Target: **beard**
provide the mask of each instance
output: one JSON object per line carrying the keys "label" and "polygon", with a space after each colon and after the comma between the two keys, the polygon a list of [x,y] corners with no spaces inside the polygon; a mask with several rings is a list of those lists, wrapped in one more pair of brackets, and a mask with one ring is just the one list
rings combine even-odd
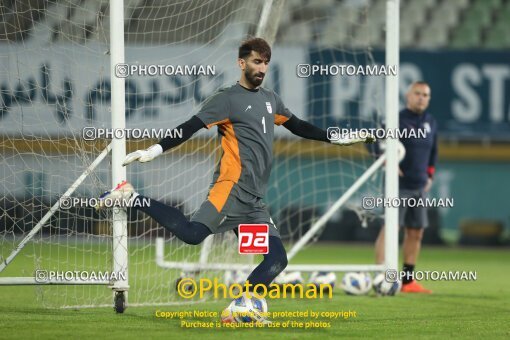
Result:
{"label": "beard", "polygon": [[[252,74],[250,70],[246,68],[245,72],[245,76],[246,80],[254,87],[257,87],[261,85],[263,81],[265,75],[261,73],[258,73]],[[261,78],[256,78],[259,77]]]}

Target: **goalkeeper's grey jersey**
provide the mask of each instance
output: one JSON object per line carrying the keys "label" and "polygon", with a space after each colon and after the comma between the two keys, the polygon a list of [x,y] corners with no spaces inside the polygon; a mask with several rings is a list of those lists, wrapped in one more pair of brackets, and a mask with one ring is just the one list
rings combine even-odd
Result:
{"label": "goalkeeper's grey jersey", "polygon": [[272,165],[273,151],[274,125],[282,125],[293,115],[284,105],[279,96],[273,91],[262,88],[255,90],[246,89],[238,83],[229,87],[222,89],[206,100],[197,115],[208,128],[217,125],[222,149],[222,156],[213,178],[214,185],[209,194],[209,200],[217,207],[222,206],[222,200],[226,200],[231,189],[231,184],[222,182],[226,181],[236,183],[243,189],[259,197],[264,197]]}

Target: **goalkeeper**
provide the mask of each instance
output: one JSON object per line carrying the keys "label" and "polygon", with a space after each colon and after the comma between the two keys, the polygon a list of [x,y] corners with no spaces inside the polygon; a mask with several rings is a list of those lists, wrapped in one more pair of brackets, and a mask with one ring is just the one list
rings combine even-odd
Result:
{"label": "goalkeeper", "polygon": [[[235,84],[219,91],[206,100],[198,113],[176,128],[182,130],[182,138],[166,138],[145,150],[139,150],[126,156],[123,165],[127,165],[135,161],[148,162],[189,139],[192,135],[201,129],[217,126],[222,149],[222,156],[213,178],[207,198],[189,222],[179,210],[152,199],[149,206],[143,206],[134,200],[142,199],[128,182],[124,181],[114,189],[102,195],[101,199],[111,198],[118,199],[131,199],[133,206],[147,214],[185,243],[196,245],[200,243],[209,235],[233,230],[237,233],[238,224],[269,224],[269,252],[248,277],[248,281],[254,286],[258,284],[269,285],[272,281],[287,265],[287,256],[278,231],[263,200],[271,170],[274,130],[274,125],[282,125],[294,134],[307,139],[329,142],[326,131],[299,119],[287,109],[278,95],[273,91],[260,87],[267,72],[271,56],[271,49],[267,42],[260,38],[253,38],[243,42],[239,49],[238,64],[241,70],[240,80]],[[360,142],[374,142],[373,137],[369,135],[362,138],[354,135],[335,140],[330,143],[341,145],[349,145]]]}

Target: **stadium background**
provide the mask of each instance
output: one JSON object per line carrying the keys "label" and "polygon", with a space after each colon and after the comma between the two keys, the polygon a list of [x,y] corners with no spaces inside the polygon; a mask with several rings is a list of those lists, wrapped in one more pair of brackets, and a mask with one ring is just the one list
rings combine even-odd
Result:
{"label": "stadium background", "polygon": [[[455,208],[430,211],[433,224],[427,232],[427,242],[460,244],[507,245],[503,247],[423,247],[418,270],[451,271],[477,271],[477,281],[424,281],[434,295],[402,294],[394,297],[350,296],[336,288],[333,300],[311,300],[291,299],[270,301],[270,311],[314,310],[319,311],[357,310],[357,319],[332,321],[330,329],[242,329],[234,335],[240,339],[266,336],[278,339],[357,338],[444,338],[508,338],[508,276],[504,263],[508,263],[508,174],[510,159],[509,104],[509,0],[401,0],[400,105],[408,83],[415,79],[425,79],[433,85],[431,111],[440,123],[440,156],[433,197],[455,197]],[[4,0],[0,4],[0,255],[5,258],[77,176],[106,147],[106,141],[85,142],[76,136],[88,118],[97,126],[109,127],[109,0]],[[129,217],[129,308],[122,316],[112,311],[112,290],[103,286],[0,286],[0,338],[88,338],[106,335],[110,338],[155,338],[184,335],[188,338],[224,339],[232,335],[231,329],[182,329],[178,320],[155,319],[154,311],[222,310],[231,300],[223,299],[192,304],[175,296],[174,283],[181,271],[157,267],[152,241],[163,229],[147,218]],[[189,63],[214,60],[220,75],[212,79],[128,77],[126,112],[128,127],[146,127],[149,120],[173,127],[182,121],[220,83],[237,80],[236,47],[247,32],[255,34],[262,1],[194,0],[125,0],[126,62]],[[283,10],[266,87],[275,88],[295,113],[323,127],[345,124],[345,116],[369,116],[382,105],[384,78],[337,77],[333,80],[296,77],[296,64],[331,58],[362,64],[368,59],[382,60],[384,45],[384,1],[380,0],[288,0]],[[346,181],[358,177],[365,160],[356,148],[336,148],[299,141],[287,134],[275,144],[276,161],[268,197],[274,219],[288,221],[279,228],[291,229],[293,216],[303,223],[319,215],[350,184]],[[92,208],[58,212],[0,275],[33,278],[34,270],[112,270],[111,215],[99,216]],[[130,180],[144,191],[180,208],[188,214],[202,201],[209,181],[215,144],[209,142],[214,131],[203,132],[183,147],[151,163],[130,168]],[[350,242],[315,242],[298,253],[292,262],[308,264],[373,263],[373,239],[377,230],[374,223],[363,229],[353,211],[333,217],[320,239]],[[111,185],[109,164],[102,164],[75,194],[90,198]],[[167,238],[166,260],[194,260],[198,257],[178,241]],[[216,263],[231,260],[224,247],[210,256]],[[148,146],[155,141],[128,141],[128,151]],[[227,26],[231,16],[224,13],[239,13],[241,25]],[[297,209],[291,202],[302,199]]]}

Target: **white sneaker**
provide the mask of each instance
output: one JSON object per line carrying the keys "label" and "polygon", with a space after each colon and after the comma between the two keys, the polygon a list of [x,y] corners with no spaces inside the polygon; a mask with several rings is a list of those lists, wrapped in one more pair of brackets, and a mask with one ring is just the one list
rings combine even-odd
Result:
{"label": "white sneaker", "polygon": [[134,187],[128,182],[125,180],[120,183],[114,188],[109,191],[104,192],[99,198],[98,203],[96,207],[97,210],[103,209],[105,206],[109,206],[109,204],[106,204],[106,201],[111,201],[107,203],[109,203],[113,201],[118,202],[125,203],[133,199]]}

